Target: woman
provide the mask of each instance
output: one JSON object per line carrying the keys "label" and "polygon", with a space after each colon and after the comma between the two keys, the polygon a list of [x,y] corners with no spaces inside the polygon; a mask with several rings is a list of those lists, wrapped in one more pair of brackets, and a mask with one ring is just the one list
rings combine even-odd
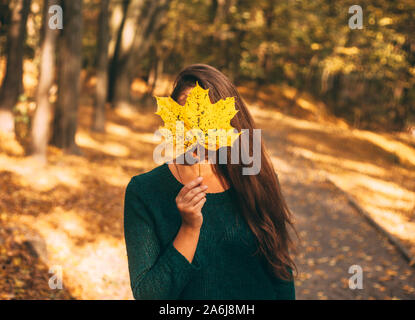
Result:
{"label": "woman", "polygon": [[[200,178],[198,164],[192,165],[173,163],[165,163],[146,173],[133,177],[126,188],[124,214],[124,224],[131,285],[134,297],[140,299],[295,299],[293,272],[296,268],[290,254],[293,244],[287,227],[292,227],[291,214],[283,198],[277,176],[261,141],[261,169],[257,175],[242,175],[243,164],[230,164],[230,146],[227,151],[228,159],[227,164],[217,164],[205,163],[200,165]],[[235,107],[239,111],[230,123],[236,130],[249,129],[251,135],[254,122],[235,86],[218,70],[208,65],[196,64],[185,68],[177,77],[171,97],[180,104],[184,105],[187,95],[197,82],[203,89],[209,89],[209,96],[212,103],[227,97],[235,97]],[[247,152],[242,145],[239,152]]]}

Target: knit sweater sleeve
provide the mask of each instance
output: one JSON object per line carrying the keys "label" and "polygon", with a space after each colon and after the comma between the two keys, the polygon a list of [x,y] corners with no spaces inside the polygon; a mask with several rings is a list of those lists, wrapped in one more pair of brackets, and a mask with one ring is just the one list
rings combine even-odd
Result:
{"label": "knit sweater sleeve", "polygon": [[155,231],[154,219],[152,219],[150,211],[140,197],[140,187],[133,177],[128,184],[125,192],[124,211],[124,230],[128,260],[131,286],[134,298],[142,300],[177,299],[187,283],[191,278],[201,267],[195,256],[191,264],[173,245],[173,240],[163,247]]}

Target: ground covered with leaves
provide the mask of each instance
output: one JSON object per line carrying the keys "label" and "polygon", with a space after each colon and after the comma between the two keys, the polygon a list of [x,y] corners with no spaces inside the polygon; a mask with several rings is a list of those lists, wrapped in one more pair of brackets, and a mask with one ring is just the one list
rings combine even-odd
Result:
{"label": "ground covered with leaves", "polygon": [[[290,208],[294,213],[301,240],[296,258],[299,270],[296,288],[298,299],[415,299],[415,271],[392,244],[367,222],[348,202],[344,192],[353,195],[361,205],[413,252],[415,245],[411,210],[414,206],[415,182],[415,147],[411,138],[399,135],[378,134],[352,129],[321,111],[322,107],[310,99],[280,88],[258,95],[249,105],[259,126],[264,130],[264,136]],[[151,156],[156,143],[152,134],[161,123],[154,111],[138,113],[108,110],[106,133],[90,132],[92,106],[85,102],[80,109],[79,117],[80,121],[76,141],[84,154],[80,156],[67,155],[52,146],[48,150],[48,166],[43,166],[24,156],[18,143],[9,137],[0,138],[0,299],[131,299],[123,231],[123,204],[125,188],[131,177],[156,167]],[[363,270],[363,289],[350,290],[349,285],[349,267],[358,264]],[[63,289],[50,289],[49,284],[55,266],[63,269]],[[283,113],[284,105],[280,111],[264,108],[270,98],[290,104],[294,114]],[[248,99],[252,91],[247,87],[240,90]]]}

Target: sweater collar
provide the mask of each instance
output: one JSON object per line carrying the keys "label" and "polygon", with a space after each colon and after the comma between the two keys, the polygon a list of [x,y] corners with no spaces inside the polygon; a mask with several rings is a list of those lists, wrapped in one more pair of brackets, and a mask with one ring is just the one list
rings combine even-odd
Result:
{"label": "sweater collar", "polygon": [[[167,163],[163,163],[160,167],[163,178],[163,183],[165,183],[168,188],[175,192],[179,192],[184,185],[179,181],[176,178],[171,171]],[[215,193],[206,193],[206,200],[207,198],[206,204],[221,203],[225,203],[223,202],[229,201],[233,188],[231,187],[226,190],[221,192]]]}

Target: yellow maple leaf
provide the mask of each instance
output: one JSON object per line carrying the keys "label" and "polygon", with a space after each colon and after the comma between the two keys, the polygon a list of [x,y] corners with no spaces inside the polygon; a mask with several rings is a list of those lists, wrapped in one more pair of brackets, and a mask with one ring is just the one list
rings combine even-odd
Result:
{"label": "yellow maple leaf", "polygon": [[227,146],[231,146],[241,133],[231,126],[230,122],[239,110],[235,110],[235,97],[229,97],[212,104],[209,98],[209,89],[202,89],[197,82],[196,86],[190,90],[184,106],[180,105],[170,97],[156,97],[158,108],[156,114],[160,116],[164,122],[164,126],[160,129],[166,130],[164,136],[173,142],[175,146],[183,144],[185,151],[189,150],[198,143],[207,149],[212,150],[216,150],[221,147]]}

